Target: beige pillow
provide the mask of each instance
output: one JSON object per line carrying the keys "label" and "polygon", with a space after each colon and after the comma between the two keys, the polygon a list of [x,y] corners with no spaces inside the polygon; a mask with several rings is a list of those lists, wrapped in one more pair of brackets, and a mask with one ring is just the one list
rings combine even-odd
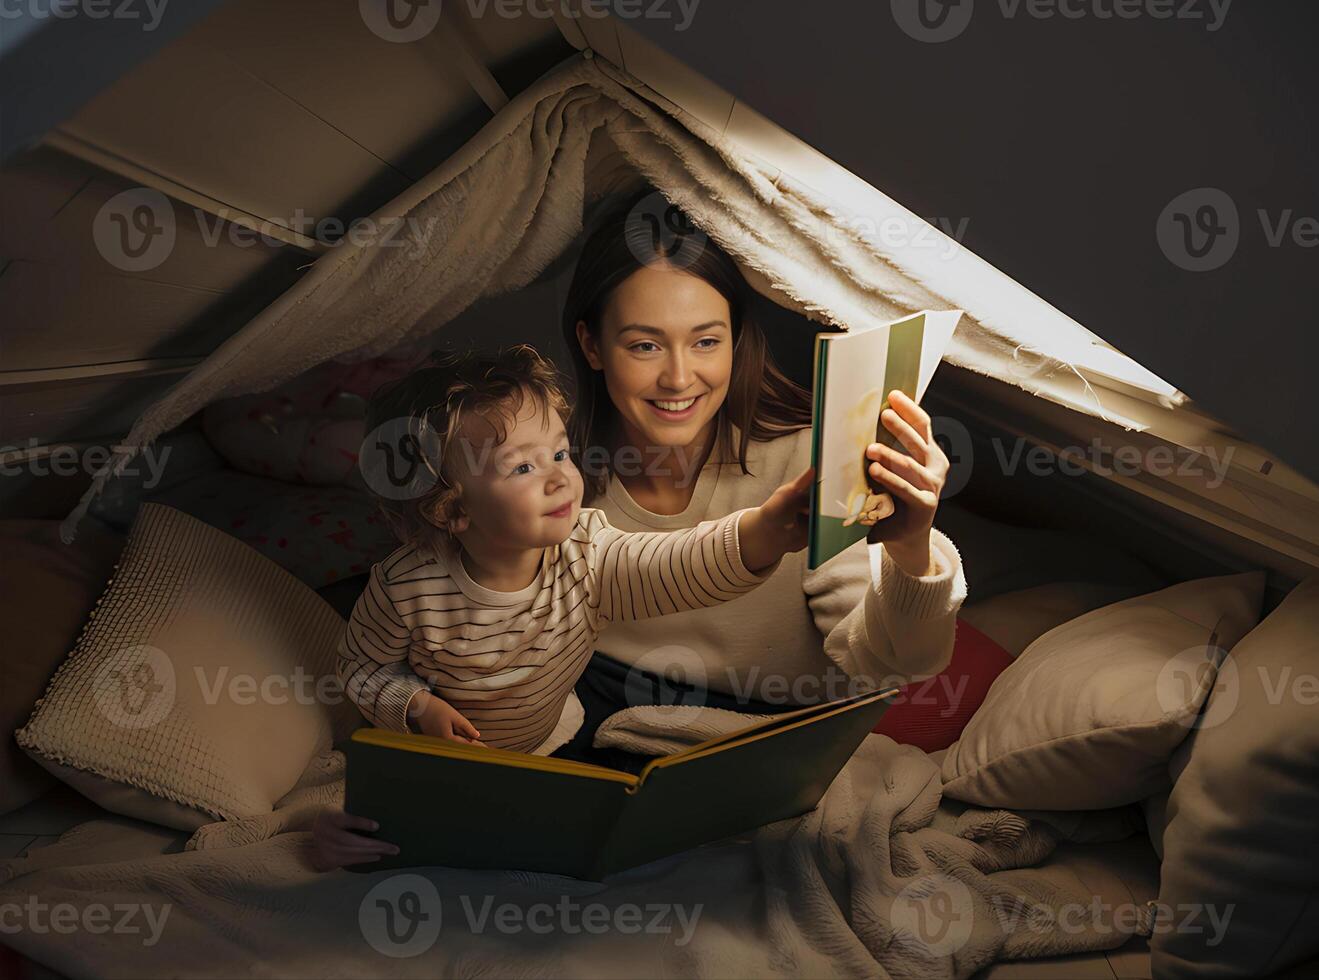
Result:
{"label": "beige pillow", "polygon": [[140,509],[115,575],[72,652],[55,675],[16,740],[37,762],[108,810],[182,829],[193,829],[211,821],[266,813],[293,787],[312,758],[329,747],[354,717],[334,678],[334,655],[344,621],[307,586],[241,542],[174,509],[149,503]]}
{"label": "beige pillow", "polygon": [[1141,800],[1168,786],[1167,759],[1188,733],[1213,682],[1218,660],[1258,621],[1264,582],[1262,571],[1193,581],[1103,607],[1051,630],[1033,643],[994,682],[983,704],[943,760],[944,795],[980,805],[1052,810],[1109,808]]}
{"label": "beige pillow", "polygon": [[991,639],[1015,659],[1036,639],[1055,627],[1078,617],[1085,613],[1128,597],[1141,590],[1119,585],[1081,582],[1065,582],[1048,584],[996,595],[988,599],[965,604],[957,616]]}
{"label": "beige pillow", "polygon": [[1193,906],[1213,913],[1226,927],[1213,930],[1209,913],[1197,917],[1204,930],[1156,930],[1150,944],[1155,977],[1265,977],[1319,955],[1319,701],[1319,575],[1298,585],[1268,617],[1235,647],[1208,699],[1201,722],[1172,758],[1173,788],[1166,804],[1159,902],[1176,910]]}

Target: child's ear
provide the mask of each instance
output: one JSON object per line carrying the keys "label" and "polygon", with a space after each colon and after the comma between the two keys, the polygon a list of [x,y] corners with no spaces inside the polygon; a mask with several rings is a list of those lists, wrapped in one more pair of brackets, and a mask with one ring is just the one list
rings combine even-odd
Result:
{"label": "child's ear", "polygon": [[447,502],[440,500],[422,508],[423,516],[428,523],[439,529],[446,530],[451,534],[463,533],[471,523],[458,501]]}
{"label": "child's ear", "polygon": [[576,335],[584,356],[591,368],[595,370],[603,370],[603,365],[598,353],[597,345],[584,320],[579,320],[576,325]]}

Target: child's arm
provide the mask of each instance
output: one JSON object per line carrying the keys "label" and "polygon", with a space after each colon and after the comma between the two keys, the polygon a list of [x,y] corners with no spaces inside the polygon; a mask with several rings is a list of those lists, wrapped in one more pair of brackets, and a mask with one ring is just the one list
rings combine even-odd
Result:
{"label": "child's arm", "polygon": [[809,467],[794,480],[777,488],[763,505],[741,512],[739,530],[742,556],[747,568],[754,572],[775,564],[787,553],[802,550],[808,544],[810,490],[815,470]]}
{"label": "child's arm", "polygon": [[408,657],[411,641],[411,631],[396,609],[384,586],[378,564],[372,567],[367,586],[355,605],[339,645],[336,672],[345,693],[357,706],[365,718],[374,726],[406,733],[409,702],[429,692],[426,682],[412,670]]}
{"label": "child's arm", "polygon": [[634,620],[712,606],[744,594],[768,579],[785,553],[805,548],[810,486],[814,470],[808,469],[792,482],[779,487],[761,507],[747,509],[679,531],[627,533],[610,527],[600,515],[601,527],[594,528],[592,539],[596,548],[594,567],[598,580],[599,622]]}
{"label": "child's arm", "polygon": [[430,692],[421,692],[414,697],[408,706],[408,719],[413,729],[423,734],[479,745],[480,734],[467,718],[441,698]]}

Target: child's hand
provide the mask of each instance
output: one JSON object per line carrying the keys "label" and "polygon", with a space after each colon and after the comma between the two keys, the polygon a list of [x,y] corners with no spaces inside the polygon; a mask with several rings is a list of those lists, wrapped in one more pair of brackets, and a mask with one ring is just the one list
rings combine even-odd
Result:
{"label": "child's hand", "polygon": [[423,734],[445,738],[464,743],[479,744],[480,734],[464,716],[444,700],[426,691],[421,691],[413,698],[408,707],[408,720]]}
{"label": "child's hand", "polygon": [[810,493],[815,473],[814,467],[809,467],[794,480],[781,486],[760,507],[744,512],[739,523],[739,537],[743,563],[752,572],[768,567],[781,558],[785,553],[799,551],[806,547],[808,538]]}
{"label": "child's hand", "polygon": [[363,836],[354,832],[354,828],[364,830],[375,830],[378,826],[375,821],[346,813],[341,807],[331,806],[320,810],[313,824],[313,848],[311,862],[316,871],[328,871],[347,865],[379,860],[382,855],[395,855],[399,853],[398,847],[388,842]]}

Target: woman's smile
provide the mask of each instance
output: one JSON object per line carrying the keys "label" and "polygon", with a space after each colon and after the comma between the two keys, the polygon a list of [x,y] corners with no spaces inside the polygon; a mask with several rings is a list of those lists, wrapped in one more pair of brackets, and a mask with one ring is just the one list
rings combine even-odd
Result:
{"label": "woman's smile", "polygon": [[644,399],[658,418],[665,421],[678,422],[685,421],[695,415],[701,401],[705,396],[705,392],[700,395],[679,399]]}

